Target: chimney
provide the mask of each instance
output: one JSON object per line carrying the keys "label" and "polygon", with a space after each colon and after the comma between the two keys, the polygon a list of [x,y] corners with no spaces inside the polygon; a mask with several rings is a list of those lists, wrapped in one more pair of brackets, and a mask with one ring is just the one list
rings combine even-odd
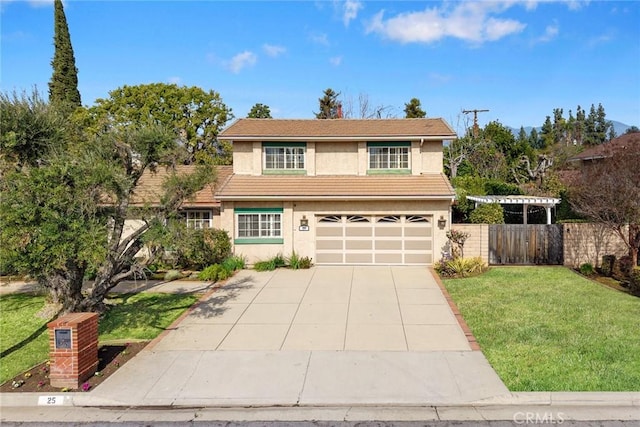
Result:
{"label": "chimney", "polygon": [[338,119],[342,119],[343,118],[342,105],[339,101],[337,104],[337,117]]}

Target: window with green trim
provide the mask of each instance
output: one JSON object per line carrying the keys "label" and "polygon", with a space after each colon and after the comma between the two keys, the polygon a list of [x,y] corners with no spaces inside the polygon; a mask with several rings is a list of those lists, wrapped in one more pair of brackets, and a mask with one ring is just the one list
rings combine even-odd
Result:
{"label": "window with green trim", "polygon": [[241,210],[236,210],[237,226],[237,234],[236,238],[239,240],[248,239],[258,239],[259,242],[262,239],[282,239],[282,209],[243,209]]}
{"label": "window with green trim", "polygon": [[305,170],[306,143],[291,143],[287,144],[283,143],[263,143],[263,169],[268,171],[271,170]]}
{"label": "window with green trim", "polygon": [[375,170],[404,169],[409,169],[410,167],[409,161],[410,143],[369,143],[368,147],[369,169]]}

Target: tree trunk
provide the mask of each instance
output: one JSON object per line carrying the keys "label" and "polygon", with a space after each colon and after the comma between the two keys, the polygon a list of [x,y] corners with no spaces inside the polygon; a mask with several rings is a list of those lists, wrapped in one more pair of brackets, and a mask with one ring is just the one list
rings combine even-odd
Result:
{"label": "tree trunk", "polygon": [[638,266],[638,254],[640,247],[640,224],[629,224],[629,254],[632,260],[632,267]]}
{"label": "tree trunk", "polygon": [[79,312],[84,310],[82,290],[85,268],[77,265],[73,261],[68,261],[65,270],[58,270],[51,274],[38,280],[39,283],[48,290],[52,303],[61,306],[61,313]]}

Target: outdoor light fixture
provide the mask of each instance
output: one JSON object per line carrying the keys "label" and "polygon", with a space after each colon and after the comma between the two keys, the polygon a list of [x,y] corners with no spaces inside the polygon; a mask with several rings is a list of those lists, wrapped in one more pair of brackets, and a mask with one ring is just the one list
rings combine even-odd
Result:
{"label": "outdoor light fixture", "polygon": [[446,226],[446,219],[441,215],[437,222],[440,229],[444,229]]}

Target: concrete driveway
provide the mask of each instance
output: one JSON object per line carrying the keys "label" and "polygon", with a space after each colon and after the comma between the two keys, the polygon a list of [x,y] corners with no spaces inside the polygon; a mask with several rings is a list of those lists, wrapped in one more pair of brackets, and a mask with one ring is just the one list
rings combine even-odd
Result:
{"label": "concrete driveway", "polygon": [[212,293],[174,328],[147,348],[91,393],[75,395],[74,403],[92,405],[202,405],[206,406],[337,405],[369,404],[402,405],[455,404],[479,402],[510,395],[480,351],[473,350],[430,271],[426,267],[352,266],[322,267],[297,271],[282,269],[271,272],[241,271],[224,286]]}

